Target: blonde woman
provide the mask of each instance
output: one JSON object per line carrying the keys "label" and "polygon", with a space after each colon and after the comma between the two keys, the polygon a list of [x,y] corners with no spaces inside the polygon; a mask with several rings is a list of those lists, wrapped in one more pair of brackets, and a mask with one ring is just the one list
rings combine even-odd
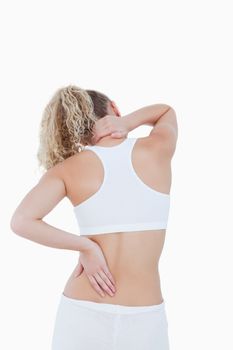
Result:
{"label": "blonde woman", "polygon": [[[164,243],[170,204],[171,172],[171,160],[175,151],[178,133],[176,115],[172,107],[165,104],[157,104],[146,106],[122,117],[114,101],[102,93],[70,85],[57,90],[46,107],[41,124],[38,158],[45,171],[38,183],[25,197],[16,209],[11,219],[11,228],[17,234],[25,238],[50,247],[79,251],[79,259],[62,292],[57,312],[52,340],[52,350],[83,350],[104,349],[164,350],[169,350],[168,324],[163,296],[161,291],[158,265]],[[79,227],[79,234],[74,234],[61,230],[46,223],[43,219],[65,196],[69,198]],[[152,129],[147,137],[133,138],[127,137],[128,133],[143,124],[150,125]]]}

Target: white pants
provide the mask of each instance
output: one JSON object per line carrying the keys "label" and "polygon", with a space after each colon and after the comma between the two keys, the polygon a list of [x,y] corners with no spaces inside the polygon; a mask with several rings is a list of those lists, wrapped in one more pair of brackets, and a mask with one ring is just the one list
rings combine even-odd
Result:
{"label": "white pants", "polygon": [[57,312],[52,340],[52,350],[169,350],[168,327],[164,301],[160,304],[147,306],[129,306],[114,304],[100,303],[89,301],[69,298],[62,293]]}

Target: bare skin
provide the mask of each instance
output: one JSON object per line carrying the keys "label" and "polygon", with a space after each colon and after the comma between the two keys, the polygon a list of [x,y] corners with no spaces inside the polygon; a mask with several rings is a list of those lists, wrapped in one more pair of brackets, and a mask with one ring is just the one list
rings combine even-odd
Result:
{"label": "bare skin", "polygon": [[[97,156],[91,150],[86,150],[69,158],[50,169],[42,177],[39,182],[25,197],[16,209],[11,221],[11,227],[14,232],[23,237],[47,246],[62,249],[76,250],[80,252],[79,261],[70,276],[62,292],[68,297],[99,302],[134,306],[158,304],[164,299],[160,288],[159,261],[165,241],[165,230],[157,230],[116,233],[80,236],[63,231],[48,224],[42,220],[66,195],[73,205],[77,205],[95,193],[101,185],[103,178],[103,169]],[[123,118],[119,118],[119,113],[102,118],[96,123],[94,141],[98,145],[110,147],[122,142],[127,136],[128,132],[141,125],[146,124],[154,126],[149,136],[137,140],[134,146],[132,154],[132,163],[138,177],[148,186],[160,192],[170,193],[171,181],[171,160],[175,150],[177,135],[176,113],[168,105],[153,105],[141,109],[128,115]],[[107,292],[105,296],[100,296],[103,291]]]}
{"label": "bare skin", "polygon": [[[130,232],[93,235],[87,235],[87,237],[97,243],[102,248],[110,270],[116,282],[116,292],[114,296],[107,295],[103,298],[92,288],[84,271],[76,278],[74,269],[67,282],[63,292],[67,297],[94,301],[98,302],[122,304],[127,305],[149,305],[161,303],[163,299],[160,284],[158,264],[164,243],[166,230],[154,230]],[[66,186],[68,192],[68,196],[73,205],[77,205],[97,191],[101,185],[103,178],[103,170],[99,159],[90,150],[84,150],[82,156],[83,160],[78,156],[71,157],[64,163],[63,176]],[[151,136],[137,139],[132,154],[132,160],[135,171],[142,181],[151,188],[164,193],[169,193],[171,184],[171,166],[169,158],[162,159],[161,151],[159,145],[156,148]],[[89,165],[84,167],[80,166],[79,161]],[[122,139],[114,141],[114,145],[122,142]],[[85,182],[89,184],[88,188],[85,187]]]}

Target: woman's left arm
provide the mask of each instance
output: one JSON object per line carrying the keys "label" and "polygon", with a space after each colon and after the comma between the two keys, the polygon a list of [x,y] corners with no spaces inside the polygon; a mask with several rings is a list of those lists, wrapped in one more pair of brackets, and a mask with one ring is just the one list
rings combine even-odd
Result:
{"label": "woman's left arm", "polygon": [[16,209],[11,219],[10,224],[12,231],[22,237],[46,246],[61,249],[84,251],[89,249],[91,241],[88,238],[76,235],[62,230],[50,225],[43,221],[43,217],[47,215],[66,195],[66,190],[64,182],[58,173],[55,166],[47,171],[41,178],[37,184],[27,194]]}

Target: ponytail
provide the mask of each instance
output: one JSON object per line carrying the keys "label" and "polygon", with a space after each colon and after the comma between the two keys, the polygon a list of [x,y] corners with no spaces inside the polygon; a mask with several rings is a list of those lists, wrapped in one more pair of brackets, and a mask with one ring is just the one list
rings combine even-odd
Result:
{"label": "ponytail", "polygon": [[78,87],[70,85],[56,91],[52,98],[45,108],[43,114],[39,134],[39,138],[40,142],[37,157],[39,161],[39,166],[43,166],[47,170],[62,161],[78,152],[81,152],[86,144],[91,143],[92,129],[95,122],[98,118],[95,114],[93,102],[87,91]]}

